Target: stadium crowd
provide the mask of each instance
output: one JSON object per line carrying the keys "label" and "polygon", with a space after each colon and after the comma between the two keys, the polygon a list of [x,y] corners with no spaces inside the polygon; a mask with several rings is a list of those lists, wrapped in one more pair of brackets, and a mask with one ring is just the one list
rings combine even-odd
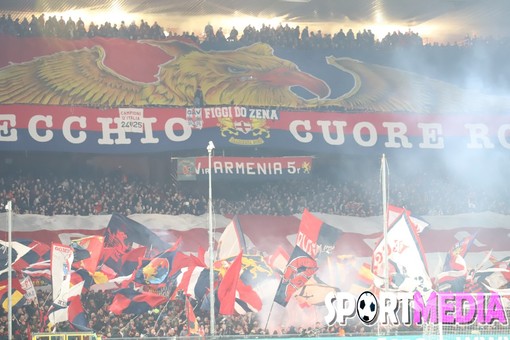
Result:
{"label": "stadium crowd", "polygon": [[[129,215],[137,213],[178,215],[185,214],[201,215],[207,212],[207,182],[184,183],[170,181],[163,183],[153,183],[118,172],[104,174],[88,168],[72,169],[64,175],[38,171],[36,163],[33,170],[0,169],[0,211],[4,211],[5,203],[12,199],[14,212],[19,214],[66,215],[92,215],[118,213]],[[410,31],[389,33],[379,42],[369,30],[355,33],[350,30],[329,34],[305,28],[284,26],[273,27],[265,25],[259,30],[249,25],[239,32],[233,27],[228,34],[209,25],[205,27],[203,37],[185,31],[180,35],[168,33],[156,22],[152,25],[142,20],[138,26],[135,22],[128,25],[123,22],[119,26],[107,22],[99,25],[91,23],[87,28],[83,21],[41,15],[21,20],[3,14],[0,18],[0,33],[21,37],[55,37],[67,39],[83,39],[97,37],[112,37],[135,40],[140,39],[164,39],[170,36],[190,39],[206,49],[239,47],[261,42],[285,48],[361,49],[423,46],[423,40],[419,35]],[[345,168],[334,168],[337,172],[293,180],[247,183],[240,182],[235,185],[219,182],[214,184],[214,211],[220,214],[292,215],[301,213],[305,207],[314,212],[364,217],[381,214],[381,191],[377,167],[367,173],[355,167],[348,172]],[[502,185],[488,186],[478,183],[467,184],[451,175],[420,169],[394,177],[390,186],[390,204],[404,206],[418,215],[445,215],[478,211],[489,211],[510,214],[510,193],[508,187]],[[119,316],[111,315],[106,309],[113,299],[112,292],[87,292],[82,299],[90,328],[107,338],[152,336],[170,337],[188,335],[183,300],[177,300],[139,317],[127,314]],[[306,336],[321,334],[342,335],[352,333],[360,334],[368,331],[360,325],[352,325],[343,329],[338,326],[328,327],[320,323],[313,327],[284,326],[267,331],[253,313],[242,316],[227,317],[218,321],[216,333],[226,335],[267,334],[275,335],[292,334]],[[44,315],[50,306],[49,292],[39,290],[37,299],[41,305],[29,305],[14,311],[16,339],[26,339],[27,331],[35,332],[45,327]],[[209,332],[208,312],[201,312],[197,309],[198,322],[205,335]],[[7,314],[0,310],[0,340],[7,337]],[[58,325],[58,331],[70,330],[71,326],[66,323]],[[469,39],[467,45],[489,42]]]}
{"label": "stadium crowd", "polygon": [[[3,208],[7,200],[12,200],[14,212],[22,214],[61,215],[87,215],[110,214],[116,212],[127,215],[140,213],[149,214],[153,213],[175,215],[186,214],[201,215],[207,212],[208,188],[206,181],[186,182],[169,181],[154,183],[116,171],[106,173],[81,165],[73,169],[67,169],[65,174],[56,174],[34,166],[30,169],[16,170],[4,167],[0,182],[0,202]],[[248,182],[236,181],[234,185],[218,180],[213,185],[213,204],[215,213],[223,214],[290,215],[301,213],[305,207],[314,212],[363,217],[379,215],[381,211],[381,187],[377,165],[368,170],[368,165],[362,162],[357,165],[347,162],[343,166],[333,163],[322,166],[318,164],[313,174],[306,177],[290,180]],[[491,211],[506,214],[510,213],[508,188],[497,184],[495,176],[487,175],[461,178],[455,173],[448,174],[430,168],[426,170],[394,170],[389,193],[390,204],[403,206],[417,214],[424,215],[447,215],[470,212]]]}
{"label": "stadium crowd", "polygon": [[[185,304],[183,298],[178,298],[140,315],[127,314],[115,315],[108,311],[108,307],[112,302],[114,294],[110,291],[90,291],[82,294],[83,307],[88,320],[88,327],[104,338],[122,338],[159,337],[163,338],[184,337],[189,336],[188,323],[186,317]],[[306,337],[314,337],[320,334],[324,336],[347,336],[351,334],[367,334],[371,329],[358,322],[354,322],[341,328],[338,324],[330,327],[320,321],[315,322],[314,326],[279,325],[265,330],[264,320],[260,320],[254,312],[243,315],[225,316],[219,315],[216,320],[216,335],[240,336],[249,335],[264,335],[281,336],[290,335]],[[51,305],[49,297],[51,291],[39,290],[37,294],[37,304],[33,303],[17,309],[13,313],[13,334],[15,339],[27,339],[27,334],[38,332],[47,328],[48,321],[45,317]],[[209,311],[200,311],[199,307],[194,308],[200,334],[209,334]],[[0,340],[7,337],[7,314],[0,308]],[[57,324],[57,331],[62,332],[72,332],[77,330],[68,322]],[[403,329],[411,333],[413,329]]]}
{"label": "stadium crowd", "polygon": [[[287,24],[274,27],[264,24],[259,30],[248,24],[240,33],[235,27],[231,28],[229,33],[223,31],[222,26],[215,30],[211,24],[207,24],[204,29],[199,35],[185,31],[180,34],[168,32],[156,22],[151,25],[142,19],[138,26],[135,21],[127,25],[123,20],[119,25],[108,22],[100,24],[92,22],[87,26],[80,17],[76,22],[70,16],[66,21],[63,17],[51,16],[47,17],[43,14],[33,15],[29,18],[25,17],[21,20],[5,14],[0,17],[0,33],[23,37],[55,37],[67,39],[78,39],[100,37],[130,39],[130,40],[147,39],[186,38],[200,45],[205,49],[214,49],[235,48],[261,42],[284,48],[325,49],[351,49],[355,48],[368,49],[376,47],[383,49],[395,47],[410,47],[423,46],[424,42],[419,34],[411,31],[403,32],[398,31],[390,32],[381,40],[375,38],[374,34],[369,30],[355,32],[351,29],[341,29],[333,34],[322,32],[323,30],[311,31],[308,26],[304,27],[297,26],[291,27]],[[493,39],[470,38],[468,35],[462,44],[468,46],[475,44],[489,44]],[[430,46],[441,46],[437,43],[431,42]]]}

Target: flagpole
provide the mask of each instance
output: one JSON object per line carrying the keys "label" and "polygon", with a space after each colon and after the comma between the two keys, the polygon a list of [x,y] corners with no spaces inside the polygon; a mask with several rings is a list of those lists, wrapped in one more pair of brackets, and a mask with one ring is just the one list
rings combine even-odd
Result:
{"label": "flagpole", "polygon": [[387,163],[386,158],[384,153],[381,160],[381,176],[382,194],[383,216],[383,223],[384,245],[383,259],[384,261],[384,283],[385,291],[389,290],[389,279],[388,256],[388,241],[387,237],[388,229],[388,203],[387,175]]}
{"label": "flagpole", "polygon": [[266,322],[264,330],[265,332],[267,329],[270,318],[270,316],[272,312],[274,304],[274,298],[270,308]]}
{"label": "flagpole", "polygon": [[12,338],[12,201],[8,201],[5,207],[7,212],[8,226],[8,339],[11,340]]}
{"label": "flagpole", "polygon": [[208,154],[208,160],[209,170],[208,174],[209,180],[209,282],[209,290],[210,312],[210,333],[213,338],[215,335],[215,324],[214,291],[214,248],[213,231],[212,198],[212,171],[211,160],[212,152],[215,148],[215,147],[212,141],[209,141],[207,148]]}

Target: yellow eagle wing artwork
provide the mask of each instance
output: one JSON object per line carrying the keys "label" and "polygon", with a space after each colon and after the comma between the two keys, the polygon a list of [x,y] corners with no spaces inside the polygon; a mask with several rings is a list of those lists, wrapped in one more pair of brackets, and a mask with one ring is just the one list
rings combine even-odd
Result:
{"label": "yellow eagle wing artwork", "polygon": [[[193,45],[178,41],[152,41],[147,40],[138,42],[157,47],[169,55],[169,61],[159,65],[159,71],[154,82],[146,82],[134,81],[116,72],[104,64],[106,50],[98,45],[71,51],[60,52],[35,58],[27,62],[8,65],[0,69],[0,104],[78,105],[96,107],[141,106],[153,105],[162,106],[181,106],[192,105],[195,89],[200,84],[206,105],[228,105],[267,106],[302,107],[315,106],[318,98],[326,98],[330,92],[328,85],[321,80],[299,70],[294,63],[274,56],[272,48],[266,44],[257,44],[231,51],[205,52]],[[316,95],[317,99],[308,101],[298,96],[289,89],[293,86],[299,86]]]}
{"label": "yellow eagle wing artwork", "polygon": [[320,104],[343,107],[348,110],[359,110],[389,112],[438,113],[450,114],[470,112],[483,112],[488,109],[492,111],[508,111],[510,107],[510,97],[491,95],[465,89],[449,83],[417,74],[385,66],[365,63],[361,61],[349,58],[340,58],[327,56],[327,63],[351,75],[354,80],[354,86],[346,93],[335,99],[324,99]]}

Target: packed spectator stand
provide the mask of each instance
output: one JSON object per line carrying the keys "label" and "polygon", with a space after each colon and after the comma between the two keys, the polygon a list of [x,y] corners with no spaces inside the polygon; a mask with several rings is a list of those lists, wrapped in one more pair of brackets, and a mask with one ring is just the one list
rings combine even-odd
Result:
{"label": "packed spectator stand", "polygon": [[[81,163],[58,174],[43,167],[19,167],[4,164],[0,184],[0,201],[3,207],[7,200],[13,200],[13,211],[22,214],[59,215],[74,215],[87,216],[117,212],[125,215],[136,214],[201,215],[207,213],[208,186],[204,181],[190,182],[178,182],[171,173],[164,183],[152,183],[144,179],[124,174],[121,170],[106,172]],[[221,214],[289,215],[300,214],[305,207],[314,212],[363,217],[377,215],[381,212],[379,170],[376,157],[357,158],[329,161],[321,165],[319,159],[312,175],[305,179],[272,181],[252,183],[239,181],[231,186],[221,181],[215,182],[213,204],[215,212]],[[506,214],[510,213],[508,188],[497,184],[494,175],[467,184],[463,179],[455,174],[444,174],[445,169],[423,168],[417,165],[415,169],[406,169],[406,163],[416,164],[416,161],[404,159],[393,162],[392,179],[390,187],[390,198],[395,205],[403,206],[420,215],[447,215],[471,212],[490,211]],[[439,163],[438,159],[431,158],[429,163]],[[503,169],[505,164],[498,164]]]}
{"label": "packed spectator stand", "polygon": [[[0,33],[23,37],[55,37],[67,39],[79,39],[96,37],[117,38],[134,40],[145,39],[164,39],[173,37],[186,38],[199,44],[205,49],[216,48],[232,48],[249,45],[258,42],[263,42],[275,46],[286,48],[301,48],[305,49],[316,48],[328,49],[332,48],[345,49],[403,47],[424,46],[423,40],[419,34],[411,31],[403,32],[398,31],[388,32],[384,38],[380,40],[376,39],[370,29],[356,32],[351,29],[341,29],[333,34],[320,31],[315,32],[310,30],[308,26],[302,27],[298,25],[291,27],[287,24],[276,27],[264,24],[259,30],[249,24],[240,32],[233,26],[228,34],[220,26],[216,31],[211,24],[207,24],[200,35],[186,31],[179,34],[175,32],[168,32],[156,22],[151,25],[142,19],[138,25],[134,21],[129,24],[122,21],[120,25],[107,22],[100,24],[92,22],[87,26],[80,17],[76,22],[70,16],[67,20],[63,17],[39,15],[39,17],[32,15],[30,19],[25,17],[21,20],[4,14],[0,18]],[[466,40],[452,45],[470,46],[477,44],[486,45],[492,43],[500,45],[503,41],[494,41],[490,38],[480,38],[466,36]],[[447,46],[432,42],[424,45],[433,46]]]}
{"label": "packed spectator stand", "polygon": [[[120,172],[104,173],[96,169],[82,167],[70,170],[64,175],[24,168],[13,172],[11,167],[3,167],[0,179],[0,201],[2,210],[8,200],[13,200],[13,209],[16,214],[67,215],[93,215],[117,212],[127,215],[139,213],[149,214],[154,213],[175,215],[186,214],[201,215],[207,212],[207,183],[180,183],[169,179],[166,183],[154,183]],[[360,172],[349,165],[332,173],[317,175],[305,180],[272,182],[263,184],[240,183],[235,186],[214,185],[214,211],[219,214],[291,215],[300,213],[307,207],[310,211],[353,216],[371,216],[380,214],[381,208],[378,168]],[[433,170],[419,176],[414,172],[405,173],[392,183],[390,196],[394,205],[405,206],[417,214],[453,214],[488,210],[510,215],[510,192],[503,186],[489,189],[483,185],[468,186]],[[322,48],[357,49],[399,47],[424,47],[423,42],[418,34],[411,32],[392,32],[379,42],[369,30],[357,33],[341,30],[333,35],[309,31],[307,27],[265,26],[258,30],[249,25],[240,33],[233,27],[228,35],[220,28],[216,31],[208,24],[203,37],[185,32],[178,37],[190,39],[206,49],[246,46],[258,41],[287,48]],[[174,301],[162,308],[140,317],[109,315],[106,308],[113,297],[109,292],[89,292],[83,300],[90,327],[107,338],[128,337],[170,337],[186,335],[183,300]],[[0,19],[0,34],[8,34],[20,37],[36,36],[55,37],[67,39],[83,39],[97,36],[130,39],[163,39],[178,35],[166,32],[156,23],[150,25],[146,22],[116,25],[108,23],[98,25],[91,23],[88,27],[80,20],[41,16],[15,20],[4,14]],[[49,307],[49,292],[38,291],[38,300],[43,306],[30,305],[15,311],[15,335],[17,339],[25,339],[27,330],[36,331],[43,327],[42,315]],[[269,334],[256,318],[249,314],[222,319],[217,326],[219,335]],[[320,323],[314,329],[283,325],[269,335],[291,334],[303,336],[332,335],[366,332],[357,324],[342,330],[339,326],[327,327]],[[2,311],[0,315],[0,340],[7,335],[7,315]],[[200,317],[199,325],[208,333],[208,318],[206,312]],[[487,44],[491,42],[468,39],[466,45]],[[69,324],[59,325],[59,331],[71,330]]]}

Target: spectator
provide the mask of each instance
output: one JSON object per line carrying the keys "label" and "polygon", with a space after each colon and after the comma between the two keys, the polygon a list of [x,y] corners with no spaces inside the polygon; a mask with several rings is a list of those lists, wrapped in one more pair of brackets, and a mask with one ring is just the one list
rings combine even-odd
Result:
{"label": "spectator", "polygon": [[202,90],[200,85],[198,85],[195,92],[194,97],[194,101],[193,103],[194,107],[199,108],[204,106],[204,99]]}

